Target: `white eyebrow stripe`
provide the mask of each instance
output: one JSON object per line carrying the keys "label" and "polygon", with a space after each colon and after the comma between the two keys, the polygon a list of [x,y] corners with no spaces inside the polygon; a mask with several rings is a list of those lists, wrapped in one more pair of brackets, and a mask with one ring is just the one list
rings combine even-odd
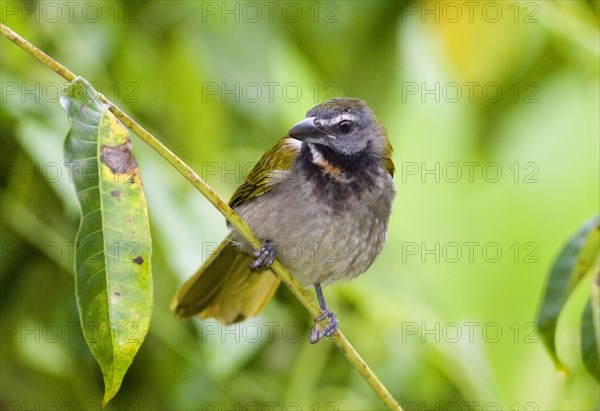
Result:
{"label": "white eyebrow stripe", "polygon": [[350,113],[344,113],[330,119],[323,119],[318,120],[319,123],[324,126],[329,126],[333,124],[337,124],[339,122],[344,119],[348,119],[355,120],[356,118],[357,117]]}

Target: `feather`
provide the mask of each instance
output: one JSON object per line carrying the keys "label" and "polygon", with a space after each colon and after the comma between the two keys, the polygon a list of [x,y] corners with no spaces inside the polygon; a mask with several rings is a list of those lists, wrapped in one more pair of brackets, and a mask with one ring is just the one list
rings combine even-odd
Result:
{"label": "feather", "polygon": [[302,142],[286,136],[267,152],[262,157],[251,171],[242,185],[237,188],[228,204],[233,208],[244,204],[269,191],[278,183],[285,178],[287,172],[300,152]]}
{"label": "feather", "polygon": [[179,289],[172,302],[171,307],[179,318],[183,318],[198,315],[202,318],[213,317],[225,324],[231,324],[259,314],[272,297],[280,283],[280,279],[269,269],[254,272],[250,268],[252,257],[239,251],[237,247],[230,242],[232,236],[228,236],[219,247],[195,274]]}

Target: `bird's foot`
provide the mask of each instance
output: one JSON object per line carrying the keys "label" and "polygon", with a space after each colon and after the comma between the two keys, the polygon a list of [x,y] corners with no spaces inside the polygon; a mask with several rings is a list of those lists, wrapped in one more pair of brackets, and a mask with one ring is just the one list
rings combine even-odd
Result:
{"label": "bird's foot", "polygon": [[256,259],[250,266],[253,269],[257,269],[269,267],[272,265],[275,259],[275,250],[273,244],[271,240],[266,240],[263,244],[260,249],[256,250],[253,254]]}
{"label": "bird's foot", "polygon": [[[309,338],[309,343],[314,344],[322,339],[322,338],[332,336],[337,330],[339,324],[336,317],[336,314],[328,309],[326,309],[320,316],[314,319],[315,323],[311,330]],[[325,319],[329,319],[327,324],[322,330],[319,323]]]}

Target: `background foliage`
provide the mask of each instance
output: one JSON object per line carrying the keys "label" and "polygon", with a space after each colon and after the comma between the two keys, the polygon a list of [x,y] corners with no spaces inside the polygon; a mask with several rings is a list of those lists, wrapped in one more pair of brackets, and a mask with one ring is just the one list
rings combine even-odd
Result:
{"label": "background foliage", "polygon": [[[398,194],[386,249],[366,275],[348,284],[330,287],[325,290],[346,334],[406,409],[482,408],[539,409],[597,409],[598,385],[585,370],[577,352],[579,317],[587,292],[584,284],[570,300],[559,324],[558,349],[568,369],[557,373],[534,328],[535,319],[549,268],[567,238],[599,208],[599,77],[598,2],[323,2],[14,2],[2,2],[2,21],[90,82],[193,166],[224,198],[230,195],[257,159],[315,104],[333,96],[354,96],[366,100],[385,124],[395,149]],[[149,334],[111,407],[118,409],[246,409],[252,405],[320,409],[376,409],[382,404],[331,344],[308,345],[306,337],[312,320],[283,287],[261,317],[233,328],[223,328],[212,322],[178,322],[169,310],[170,297],[227,232],[222,217],[158,157],[134,137],[134,150],[142,170],[150,211],[153,248],[155,307]],[[2,375],[0,394],[3,407],[96,406],[102,397],[102,378],[79,329],[73,284],[73,243],[79,216],[75,193],[63,164],[62,147],[69,123],[57,100],[65,82],[5,39],[1,39],[1,269]]]}

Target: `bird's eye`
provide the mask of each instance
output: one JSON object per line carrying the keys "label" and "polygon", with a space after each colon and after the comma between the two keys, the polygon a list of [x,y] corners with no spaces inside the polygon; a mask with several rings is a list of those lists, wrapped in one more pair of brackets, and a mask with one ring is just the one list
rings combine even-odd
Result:
{"label": "bird's eye", "polygon": [[352,129],[353,124],[352,121],[348,120],[343,120],[338,123],[337,127],[340,132],[345,134],[349,133]]}

